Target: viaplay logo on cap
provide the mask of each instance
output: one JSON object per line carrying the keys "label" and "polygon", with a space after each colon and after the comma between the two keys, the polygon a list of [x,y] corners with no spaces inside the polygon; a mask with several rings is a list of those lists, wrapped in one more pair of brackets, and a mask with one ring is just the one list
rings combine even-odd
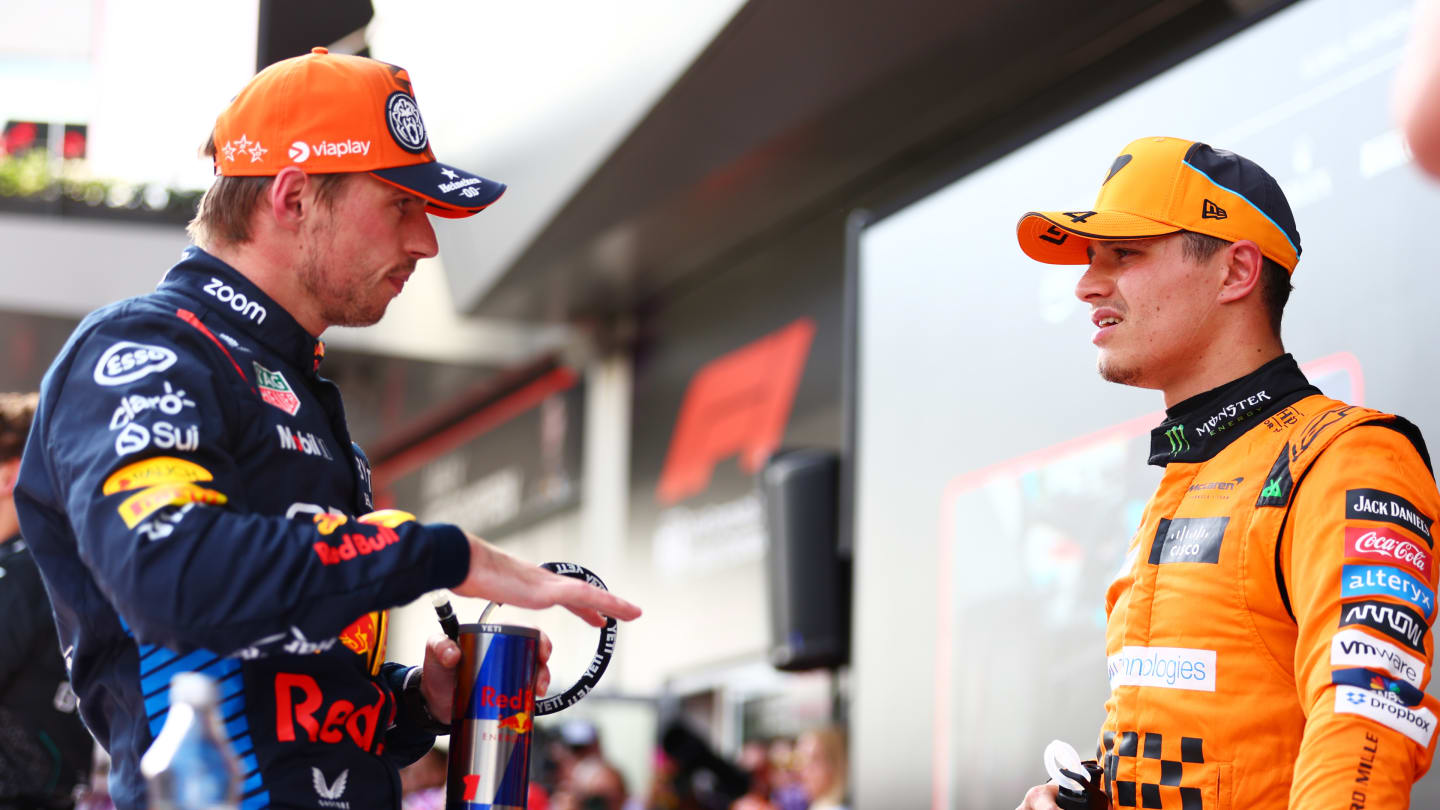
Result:
{"label": "viaplay logo on cap", "polygon": [[422,119],[413,97],[402,91],[395,91],[388,98],[386,104],[386,121],[391,135],[400,147],[410,153],[417,154],[424,152],[428,144],[428,139]]}

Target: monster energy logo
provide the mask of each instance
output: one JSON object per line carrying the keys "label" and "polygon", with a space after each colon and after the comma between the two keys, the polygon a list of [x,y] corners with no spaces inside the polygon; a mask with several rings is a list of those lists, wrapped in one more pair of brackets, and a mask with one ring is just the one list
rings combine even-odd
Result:
{"label": "monster energy logo", "polygon": [[1170,443],[1170,455],[1173,456],[1189,450],[1191,446],[1185,436],[1185,430],[1183,425],[1176,425],[1166,431],[1165,434]]}

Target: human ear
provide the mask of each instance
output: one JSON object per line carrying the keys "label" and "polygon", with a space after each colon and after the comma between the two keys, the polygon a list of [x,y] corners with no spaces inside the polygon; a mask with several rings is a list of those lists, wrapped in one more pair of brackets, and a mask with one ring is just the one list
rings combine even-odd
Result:
{"label": "human ear", "polygon": [[306,191],[310,184],[308,175],[297,167],[286,167],[277,174],[267,190],[266,199],[269,214],[280,227],[287,230],[298,231],[309,210],[309,201],[306,197]]}
{"label": "human ear", "polygon": [[1240,240],[1228,246],[1219,257],[1224,264],[1224,273],[1217,299],[1219,303],[1227,303],[1242,300],[1257,288],[1262,274],[1264,258],[1257,245],[1251,240]]}

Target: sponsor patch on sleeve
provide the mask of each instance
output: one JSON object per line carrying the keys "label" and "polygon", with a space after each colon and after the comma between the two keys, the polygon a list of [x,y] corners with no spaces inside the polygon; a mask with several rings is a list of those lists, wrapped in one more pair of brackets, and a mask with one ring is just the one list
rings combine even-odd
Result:
{"label": "sponsor patch on sleeve", "polygon": [[152,514],[166,506],[194,503],[221,505],[228,501],[227,496],[214,490],[203,488],[190,483],[172,483],[151,486],[136,493],[123,501],[117,510],[128,528],[133,529]]}
{"label": "sponsor patch on sleeve", "polygon": [[1339,685],[1348,685],[1385,693],[1390,697],[1410,707],[1417,706],[1423,702],[1424,694],[1419,688],[1403,681],[1391,678],[1364,668],[1345,668],[1332,671],[1332,683]]}
{"label": "sponsor patch on sleeve", "polygon": [[1403,734],[1422,746],[1427,747],[1434,734],[1436,718],[1431,709],[1407,707],[1384,691],[1379,691],[1348,685],[1336,685],[1334,713],[1360,715]]}
{"label": "sponsor patch on sleeve", "polygon": [[165,456],[158,456],[126,465],[109,476],[102,485],[102,494],[107,495],[169,483],[188,483],[213,480],[213,476],[208,469],[187,460]]}
{"label": "sponsor patch on sleeve", "polygon": [[1428,624],[1420,615],[1406,607],[1376,600],[1360,600],[1341,604],[1340,626],[1365,626],[1377,631],[1419,653],[1424,653],[1424,638],[1429,628]]}
{"label": "sponsor patch on sleeve", "polygon": [[1421,687],[1425,670],[1425,663],[1421,658],[1411,655],[1398,647],[1357,629],[1342,629],[1332,636],[1331,665],[1338,667],[1360,667],[1387,673],[1416,687]]}
{"label": "sponsor patch on sleeve", "polygon": [[1431,581],[1433,568],[1433,556],[1407,532],[1385,527],[1346,526],[1345,531],[1345,554],[1347,558],[1368,560],[1386,564],[1402,566],[1417,573],[1426,582]]}
{"label": "sponsor patch on sleeve", "polygon": [[1386,522],[1414,532],[1432,549],[1434,544],[1431,530],[1433,519],[1418,509],[1407,500],[1395,494],[1376,489],[1352,489],[1346,491],[1346,519],[1359,519]]}
{"label": "sponsor patch on sleeve", "polygon": [[1422,615],[1428,620],[1434,614],[1434,592],[1418,579],[1399,568],[1385,565],[1347,565],[1342,568],[1341,598],[1377,595],[1392,597],[1403,601],[1420,609]]}

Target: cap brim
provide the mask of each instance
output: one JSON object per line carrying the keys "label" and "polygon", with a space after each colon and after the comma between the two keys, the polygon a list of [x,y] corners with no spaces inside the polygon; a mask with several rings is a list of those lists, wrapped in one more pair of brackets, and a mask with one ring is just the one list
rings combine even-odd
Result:
{"label": "cap brim", "polygon": [[1026,213],[1017,225],[1017,236],[1022,250],[1033,260],[1051,264],[1088,264],[1090,260],[1088,250],[1090,240],[1118,240],[1151,238],[1178,232],[1180,227],[1145,217],[1121,212],[1044,211]]}
{"label": "cap brim", "polygon": [[434,215],[450,218],[463,218],[478,213],[500,198],[508,186],[446,164],[434,161],[407,166],[373,170],[370,174],[387,183],[420,196],[427,201],[427,210]]}

